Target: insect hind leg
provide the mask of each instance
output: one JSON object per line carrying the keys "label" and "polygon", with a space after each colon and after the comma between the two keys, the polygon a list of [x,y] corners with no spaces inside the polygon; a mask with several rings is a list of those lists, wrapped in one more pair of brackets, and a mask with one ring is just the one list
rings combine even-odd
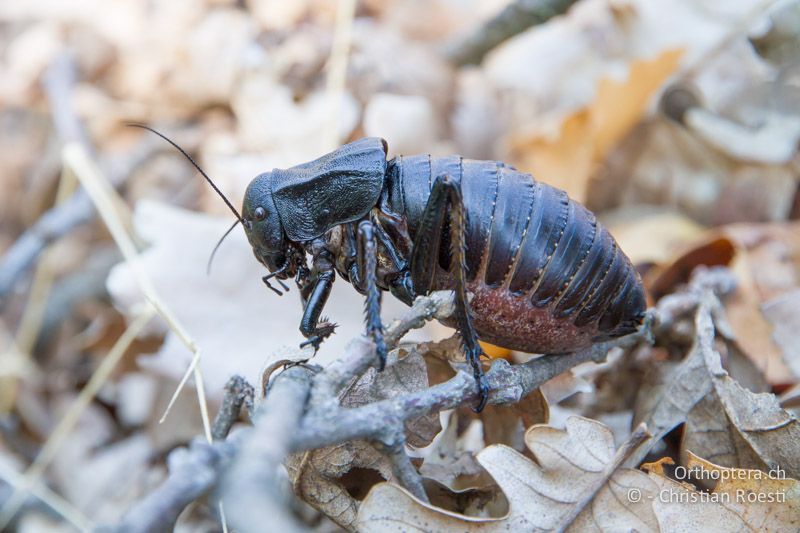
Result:
{"label": "insect hind leg", "polygon": [[488,400],[489,391],[488,382],[479,359],[483,353],[472,320],[466,289],[466,275],[465,214],[461,192],[460,182],[448,175],[437,176],[433,185],[414,244],[411,266],[412,278],[415,284],[415,295],[427,294],[432,290],[434,277],[442,243],[442,234],[446,228],[449,214],[450,269],[454,277],[455,293],[455,318],[459,329],[466,358],[472,369],[478,391],[478,402],[474,409],[477,413],[482,411]]}

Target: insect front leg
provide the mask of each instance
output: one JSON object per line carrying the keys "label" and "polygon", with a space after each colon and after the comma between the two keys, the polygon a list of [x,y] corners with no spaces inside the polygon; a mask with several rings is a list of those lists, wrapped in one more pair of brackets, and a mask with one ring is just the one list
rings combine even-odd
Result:
{"label": "insect front leg", "polygon": [[374,226],[370,220],[364,220],[358,226],[358,240],[357,271],[358,279],[354,281],[362,288],[366,295],[365,305],[366,325],[366,333],[374,341],[379,362],[378,371],[384,370],[387,354],[387,349],[383,337],[382,323],[380,315],[381,299],[381,293],[377,283],[377,246]]}
{"label": "insect front leg", "polygon": [[323,248],[314,249],[313,283],[308,291],[301,289],[301,297],[307,295],[304,299],[304,312],[300,326],[300,332],[308,339],[299,346],[312,345],[317,351],[322,341],[334,333],[336,325],[327,321],[319,323],[320,316],[330,294],[331,288],[335,278],[335,274],[330,252]]}
{"label": "insect front leg", "polygon": [[455,293],[455,317],[461,336],[466,358],[472,368],[479,395],[479,401],[474,410],[478,412],[482,411],[488,400],[489,387],[480,362],[482,351],[472,322],[466,287],[465,241],[464,234],[466,224],[460,185],[459,181],[447,175],[436,177],[416,236],[410,265],[415,295],[427,294],[432,290],[442,238],[449,214],[451,254],[451,271],[454,277]]}

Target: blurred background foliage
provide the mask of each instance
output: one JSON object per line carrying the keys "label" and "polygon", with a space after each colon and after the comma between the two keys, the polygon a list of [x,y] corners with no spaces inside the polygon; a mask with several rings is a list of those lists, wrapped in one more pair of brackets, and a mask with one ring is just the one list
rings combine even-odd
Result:
{"label": "blurred background foliage", "polygon": [[[203,354],[200,362],[210,403],[218,400],[228,375],[239,372],[255,383],[260,369],[280,357],[279,346],[299,344],[300,305],[293,294],[281,300],[260,287],[260,270],[239,231],[223,246],[211,277],[205,276],[205,262],[215,241],[230,222],[230,212],[184,159],[160,139],[124,124],[143,122],[163,131],[194,156],[236,206],[255,174],[308,161],[340,144],[366,135],[386,138],[391,155],[422,153],[502,160],[564,190],[600,215],[642,272],[652,301],[685,282],[696,265],[728,265],[741,288],[727,309],[741,343],[777,393],[792,388],[800,374],[797,332],[800,197],[798,193],[800,118],[800,3],[793,0],[597,0],[524,2],[461,0],[240,0],[3,0],[0,6],[0,222],[2,324],[0,328],[0,464],[5,478],[25,469],[142,306],[141,277],[125,261],[70,170],[62,170],[63,147],[77,142],[100,172],[115,216],[133,237],[143,274]],[[155,320],[120,353],[121,361],[98,385],[97,397],[80,410],[70,431],[60,435],[46,472],[47,483],[79,514],[96,522],[111,520],[164,475],[163,454],[203,430],[195,398],[182,394],[165,425],[157,421],[194,355],[175,328]],[[343,327],[318,356],[332,358],[361,328],[361,299],[340,281],[327,312]],[[55,527],[56,519],[33,511],[23,516],[20,528]],[[26,243],[27,262],[11,261],[14,243]],[[419,333],[423,338],[447,334],[434,325]],[[385,317],[395,316],[402,306],[388,300]]]}

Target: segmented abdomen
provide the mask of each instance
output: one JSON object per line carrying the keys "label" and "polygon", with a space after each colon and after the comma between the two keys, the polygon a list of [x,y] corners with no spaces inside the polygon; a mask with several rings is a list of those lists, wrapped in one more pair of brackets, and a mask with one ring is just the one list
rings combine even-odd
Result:
{"label": "segmented abdomen", "polygon": [[[627,334],[635,330],[643,316],[646,305],[642,285],[632,265],[607,230],[598,223],[593,213],[567,197],[565,192],[535,180],[529,175],[496,161],[474,161],[456,156],[433,158],[428,155],[399,157],[389,162],[389,171],[399,185],[392,193],[393,201],[406,216],[410,234],[413,239],[435,179],[444,173],[460,179],[467,220],[466,234],[468,279],[473,289],[490,294],[493,301],[507,294],[509,309],[518,314],[520,307],[518,300],[525,300],[532,309],[528,316],[567,321],[577,328],[594,329],[594,340]],[[484,324],[497,324],[497,317],[486,317]],[[497,339],[502,332],[493,332],[490,337]]]}

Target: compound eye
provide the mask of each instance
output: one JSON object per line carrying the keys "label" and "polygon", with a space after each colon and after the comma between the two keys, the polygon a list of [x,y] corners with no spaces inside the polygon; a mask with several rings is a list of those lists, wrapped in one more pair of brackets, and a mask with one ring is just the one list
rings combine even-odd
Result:
{"label": "compound eye", "polygon": [[265,219],[267,214],[265,209],[262,207],[257,207],[254,211],[254,218],[259,221],[263,220]]}

